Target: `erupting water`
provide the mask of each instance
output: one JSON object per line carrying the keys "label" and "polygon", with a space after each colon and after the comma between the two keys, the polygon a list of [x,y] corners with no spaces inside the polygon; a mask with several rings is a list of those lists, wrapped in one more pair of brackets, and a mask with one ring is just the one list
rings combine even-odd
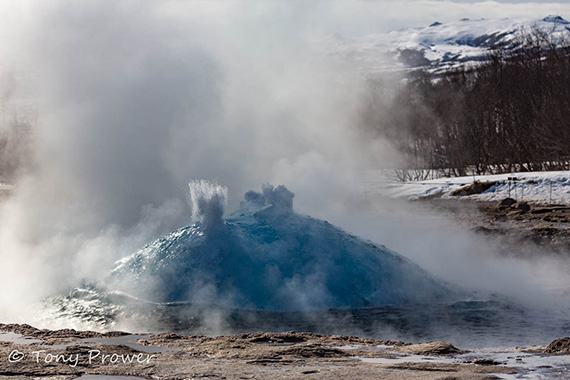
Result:
{"label": "erupting water", "polygon": [[49,298],[48,309],[58,318],[86,322],[89,328],[126,326],[131,330],[160,331],[182,331],[187,333],[214,334],[264,330],[290,330],[345,334],[361,334],[382,339],[427,340],[449,340],[462,346],[481,347],[489,345],[538,344],[566,333],[568,322],[548,312],[532,311],[497,297],[475,299],[475,293],[467,292],[437,279],[407,259],[385,247],[360,239],[326,222],[295,213],[293,209],[293,193],[283,186],[263,186],[262,192],[249,191],[237,212],[224,218],[227,189],[203,180],[190,183],[189,200],[192,208],[193,224],[165,235],[134,254],[121,260],[103,282],[87,283],[65,295]]}
{"label": "erupting water", "polygon": [[294,194],[283,186],[264,185],[262,193],[247,192],[239,210],[223,219],[226,188],[203,181],[190,182],[190,198],[193,209],[194,224],[172,232],[150,244],[135,254],[120,261],[109,278],[108,286],[145,300],[156,302],[186,302],[228,307],[279,311],[338,308],[348,308],[448,301],[457,298],[457,293],[408,260],[385,247],[360,239],[326,222],[295,213],[292,206]]}

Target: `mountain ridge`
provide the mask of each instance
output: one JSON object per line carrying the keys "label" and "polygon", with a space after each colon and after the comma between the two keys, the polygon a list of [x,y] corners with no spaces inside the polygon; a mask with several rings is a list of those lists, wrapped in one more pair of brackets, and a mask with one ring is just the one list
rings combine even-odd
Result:
{"label": "mountain ridge", "polygon": [[437,21],[428,26],[412,28],[380,34],[375,34],[349,38],[336,33],[332,36],[320,42],[328,56],[364,74],[371,74],[396,70],[413,70],[419,68],[424,68],[435,73],[443,73],[463,65],[473,65],[488,59],[489,52],[497,48],[514,49],[520,45],[519,38],[526,31],[530,31],[536,28],[549,34],[552,39],[562,41],[570,35],[570,22],[557,15],[550,15],[543,18],[531,19],[463,19],[453,22],[442,23]]}

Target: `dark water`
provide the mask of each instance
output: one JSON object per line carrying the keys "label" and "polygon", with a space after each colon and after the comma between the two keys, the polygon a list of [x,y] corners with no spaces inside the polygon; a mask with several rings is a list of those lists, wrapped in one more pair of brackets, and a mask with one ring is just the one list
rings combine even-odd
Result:
{"label": "dark water", "polygon": [[324,334],[337,334],[376,338],[382,340],[401,340],[412,342],[435,340],[445,340],[463,348],[524,346],[528,345],[545,344],[558,337],[570,335],[570,315],[550,310],[537,310],[525,308],[502,299],[457,302],[450,304],[420,304],[349,309],[335,309],[300,312],[280,312],[257,310],[239,310],[203,305],[195,305],[184,303],[156,304],[134,299],[123,294],[109,293],[93,288],[76,289],[67,295],[48,300],[48,310],[58,318],[94,323],[102,328],[112,329],[119,321],[121,326],[130,326],[138,332],[154,332],[171,331],[189,334],[222,335],[258,331],[303,331]]}

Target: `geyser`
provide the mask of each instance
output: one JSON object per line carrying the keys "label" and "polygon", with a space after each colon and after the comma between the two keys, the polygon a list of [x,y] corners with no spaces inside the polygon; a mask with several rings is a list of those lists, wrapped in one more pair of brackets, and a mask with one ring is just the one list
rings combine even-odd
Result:
{"label": "geyser", "polygon": [[360,239],[327,222],[293,212],[293,193],[283,186],[264,185],[261,193],[253,191],[247,192],[239,210],[224,218],[226,188],[203,181],[190,182],[190,199],[193,210],[193,224],[165,235],[134,254],[119,261],[107,280],[108,287],[151,302],[182,302],[239,308],[281,311],[338,308],[350,308],[417,303],[443,302],[455,299],[458,293],[410,261],[385,247]]}

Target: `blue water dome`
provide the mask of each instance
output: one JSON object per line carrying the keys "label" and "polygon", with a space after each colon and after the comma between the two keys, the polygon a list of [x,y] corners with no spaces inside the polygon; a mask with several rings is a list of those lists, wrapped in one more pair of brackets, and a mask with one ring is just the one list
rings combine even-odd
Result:
{"label": "blue water dome", "polygon": [[174,302],[232,308],[283,311],[370,307],[411,303],[438,303],[456,300],[459,293],[445,283],[437,279],[411,261],[383,246],[364,240],[326,222],[293,212],[293,193],[283,186],[264,185],[261,192],[249,191],[237,212],[224,217],[227,188],[204,181],[192,181],[190,185],[190,197],[194,223],[174,231],[158,239],[132,255],[117,262],[106,282],[109,288],[151,302],[170,303]]}

